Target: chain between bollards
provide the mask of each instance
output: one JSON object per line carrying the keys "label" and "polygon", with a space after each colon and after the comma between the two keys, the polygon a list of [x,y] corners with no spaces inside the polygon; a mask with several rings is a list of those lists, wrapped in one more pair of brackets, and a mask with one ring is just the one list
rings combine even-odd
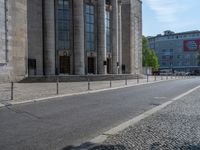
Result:
{"label": "chain between bollards", "polygon": [[14,100],[14,82],[11,82],[11,100]]}

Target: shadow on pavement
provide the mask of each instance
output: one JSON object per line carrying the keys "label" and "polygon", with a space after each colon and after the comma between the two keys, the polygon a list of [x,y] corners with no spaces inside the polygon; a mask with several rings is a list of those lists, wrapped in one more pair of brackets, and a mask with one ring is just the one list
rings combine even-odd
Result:
{"label": "shadow on pavement", "polygon": [[91,143],[85,143],[79,146],[68,146],[62,149],[63,150],[125,150],[127,149],[123,146],[121,145],[98,145]]}

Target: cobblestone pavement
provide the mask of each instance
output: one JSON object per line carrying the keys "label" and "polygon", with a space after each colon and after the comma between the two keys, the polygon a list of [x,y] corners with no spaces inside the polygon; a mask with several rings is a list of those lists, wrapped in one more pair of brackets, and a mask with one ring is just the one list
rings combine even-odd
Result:
{"label": "cobblestone pavement", "polygon": [[111,137],[101,145],[91,149],[92,150],[200,150],[200,88],[198,90],[185,97],[180,100],[173,103],[157,113],[141,121],[134,126],[129,128],[117,135]]}
{"label": "cobblestone pavement", "polygon": [[[47,97],[51,96],[55,96],[57,91],[57,87],[56,83],[14,83],[14,100],[17,101],[21,101],[34,99]],[[69,83],[59,83],[59,94],[68,94],[75,93],[84,92],[88,90],[88,83],[86,82],[71,82]],[[0,84],[0,103],[5,101],[9,101],[11,97],[11,85],[10,83],[8,84]],[[97,82],[91,82],[90,85],[91,90],[95,90],[109,88],[110,86],[110,81],[101,81]],[[112,87],[115,87],[124,86],[126,81],[122,80],[120,81],[112,81]],[[128,80],[128,85],[133,85],[137,84],[137,80],[133,80]],[[140,79],[140,83],[146,83],[148,79]],[[154,77],[150,77],[148,82],[154,82],[155,78]],[[157,80],[161,80],[161,77],[157,77]],[[164,80],[168,79],[165,77],[163,77],[163,81]],[[172,78],[167,78],[170,79]]]}

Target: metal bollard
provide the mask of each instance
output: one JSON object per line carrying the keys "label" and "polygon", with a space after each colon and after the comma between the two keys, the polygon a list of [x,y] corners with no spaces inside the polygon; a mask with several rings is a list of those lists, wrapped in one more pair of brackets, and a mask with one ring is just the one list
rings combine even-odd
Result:
{"label": "metal bollard", "polygon": [[161,75],[161,80],[163,80],[163,75]]}
{"label": "metal bollard", "polygon": [[127,78],[126,74],[125,77],[125,85],[128,85]]}
{"label": "metal bollard", "polygon": [[155,82],[157,79],[155,74],[154,79]]}
{"label": "metal bollard", "polygon": [[59,93],[59,78],[57,78],[56,87],[57,91],[56,92],[58,96]]}
{"label": "metal bollard", "polygon": [[88,76],[88,91],[91,90],[90,85],[90,80]]}
{"label": "metal bollard", "polygon": [[110,80],[110,88],[112,88],[112,77]]}
{"label": "metal bollard", "polygon": [[139,80],[139,75],[137,75],[137,83],[138,85],[140,81]]}
{"label": "metal bollard", "polygon": [[11,82],[11,100],[14,100],[14,82]]}
{"label": "metal bollard", "polygon": [[147,82],[149,82],[149,77],[147,73]]}

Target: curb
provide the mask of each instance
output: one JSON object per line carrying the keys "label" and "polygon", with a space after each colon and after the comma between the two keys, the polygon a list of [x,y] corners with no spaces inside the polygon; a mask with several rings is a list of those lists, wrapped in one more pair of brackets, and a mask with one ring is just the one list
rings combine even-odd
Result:
{"label": "curb", "polygon": [[[141,83],[132,85],[121,86],[110,88],[95,90],[81,92],[69,94],[56,95],[54,96],[47,97],[34,99],[22,101],[13,101],[15,100],[7,102],[9,106],[16,105],[24,104],[28,103],[32,103],[44,101],[51,100],[56,98],[60,98],[72,96],[82,95],[89,94],[97,93],[105,91],[109,91],[114,90],[127,88],[132,87],[144,85],[146,85],[158,83],[170,81],[179,80],[181,79],[171,79],[167,80],[162,80],[150,82]],[[0,107],[4,107],[7,105],[2,105],[4,104],[0,105]]]}
{"label": "curb", "polygon": [[6,106],[0,103],[0,108],[3,107],[4,107]]}
{"label": "curb", "polygon": [[[28,103],[32,103],[44,101],[51,100],[56,98],[60,98],[74,96],[80,95],[91,94],[97,93],[105,91],[109,91],[114,90],[127,88],[132,87],[144,85],[153,84],[163,82],[172,81],[176,79],[171,79],[169,80],[164,80],[152,82],[145,83],[141,83],[132,85],[122,86],[110,88],[95,90],[81,92],[69,94],[58,95],[54,96],[47,97],[35,99],[23,101],[13,101],[7,102],[11,105],[18,105]],[[2,107],[5,106],[4,104]]]}

